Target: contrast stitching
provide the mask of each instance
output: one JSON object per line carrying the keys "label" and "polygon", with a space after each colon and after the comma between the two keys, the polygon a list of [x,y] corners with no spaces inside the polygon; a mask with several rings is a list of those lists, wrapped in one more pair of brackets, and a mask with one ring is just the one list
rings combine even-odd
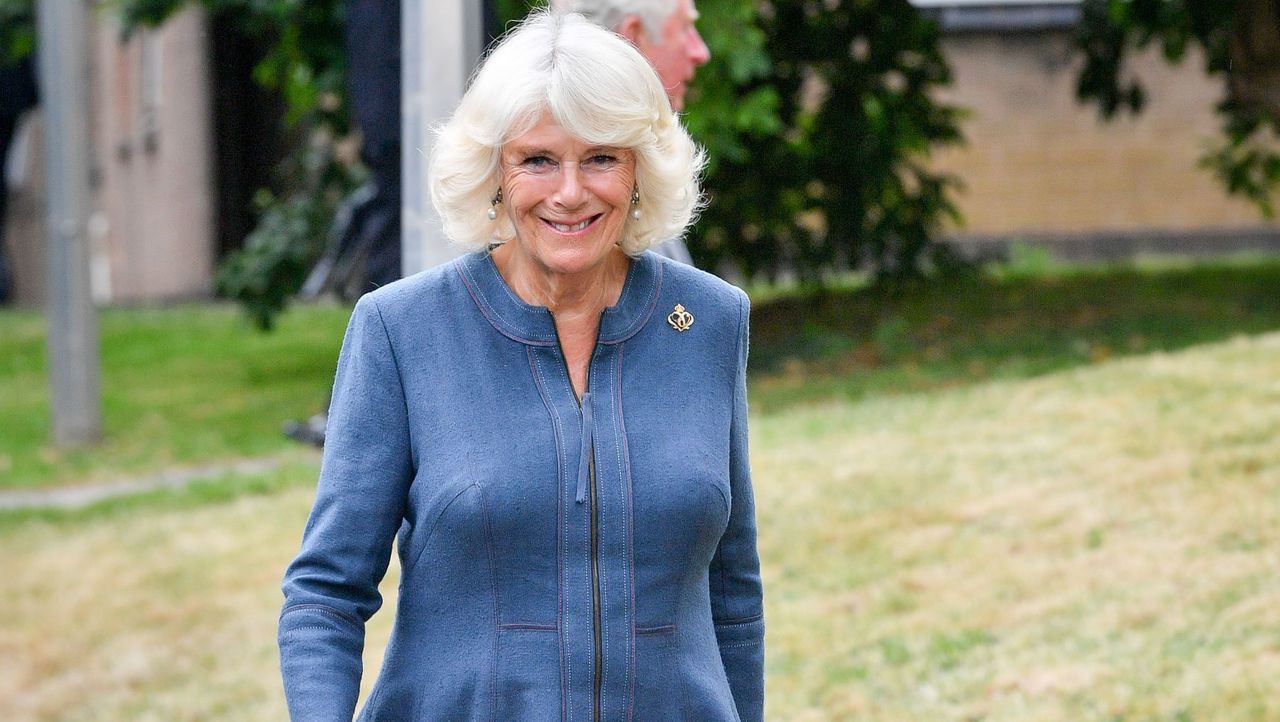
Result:
{"label": "contrast stitching", "polygon": [[[590,536],[591,532],[591,525],[588,509],[587,523],[583,525],[583,540],[584,544],[582,544],[584,567],[589,584],[591,580],[591,554],[592,548]],[[572,386],[572,381],[568,374],[567,358],[563,368],[566,380],[569,385],[571,393],[573,393]],[[594,443],[588,449],[594,458]],[[601,667],[603,671],[603,659],[601,659]],[[581,418],[581,409],[579,409],[579,415]],[[563,357],[563,351],[561,348],[560,352]],[[598,484],[597,483],[596,490],[598,494]],[[602,688],[603,686],[603,674],[602,676]],[[600,502],[597,498],[597,504]],[[603,597],[600,602],[603,603]],[[594,653],[594,645],[593,647],[593,655]],[[581,458],[578,462],[581,463]],[[592,673],[594,674],[594,667]],[[602,699],[603,702],[603,694]]]}
{"label": "contrast stitching", "polygon": [[[364,629],[364,624],[348,614],[323,604],[311,603],[304,603],[291,606],[283,610],[280,616],[281,621],[287,615],[293,612],[305,610],[323,612],[355,626],[359,630]],[[299,627],[302,628],[324,628],[322,627],[310,626],[312,627]]]}
{"label": "contrast stitching", "polygon": [[756,614],[747,617],[733,618],[721,621],[712,620],[715,626],[728,626],[748,624],[759,621],[763,619],[763,614]]}
{"label": "contrast stitching", "polygon": [[633,498],[633,487],[624,409],[622,403],[622,358],[625,351],[625,345],[619,345],[615,364],[618,368],[615,378],[615,396],[620,442],[622,446],[621,463],[623,478],[623,487],[626,504],[627,516],[623,521],[626,533],[626,559],[629,606],[629,618],[633,620],[627,653],[628,659],[628,689],[627,718],[628,722],[633,719],[637,670],[637,663],[635,659],[636,631],[634,627],[635,611],[635,584],[633,538],[634,521]]}
{"label": "contrast stitching", "polygon": [[314,624],[307,624],[290,628],[285,634],[291,634],[295,632],[310,630],[331,631],[331,627]]}
{"label": "contrast stitching", "polygon": [[452,505],[457,499],[477,485],[473,482],[472,484],[466,486],[454,494],[435,517],[427,534],[414,556],[411,564],[403,570],[403,576],[409,576],[416,567],[430,540],[434,536],[434,531],[444,516]]}
{"label": "contrast stitching", "polygon": [[[505,295],[519,307],[524,307],[536,312],[535,308],[526,303],[515,294],[507,285],[503,279],[497,284]],[[482,262],[489,266],[488,270],[501,279],[501,275],[496,266],[496,264],[493,260],[492,253],[488,253]],[[527,331],[522,328],[520,330],[535,338],[555,339],[555,334],[539,334]],[[499,313],[495,306],[494,313]]]}
{"label": "contrast stitching", "polygon": [[[589,581],[591,576],[591,523],[590,512],[588,512],[588,518],[586,518],[586,524],[582,525],[582,568],[585,568]],[[568,361],[566,357],[563,364],[564,381],[570,388],[570,393],[573,393],[573,379],[568,376]],[[593,442],[588,450],[591,456],[595,457],[595,445]],[[581,424],[582,411],[579,407],[579,424]],[[561,356],[564,356],[564,349],[560,349]],[[590,362],[588,362],[588,374],[590,374]],[[594,643],[591,652],[595,653]],[[577,462],[582,463],[581,457]],[[572,709],[570,709],[570,716],[572,716]],[[596,499],[596,503],[599,503],[599,499]],[[599,489],[598,485],[595,489]]]}
{"label": "contrast stitching", "polygon": [[[739,391],[738,376],[745,375],[745,362],[744,331],[747,321],[747,307],[748,299],[745,293],[739,290],[738,294],[739,306],[739,320],[737,336],[737,343],[739,360],[738,367],[733,383],[733,391],[731,414],[736,414]],[[728,604],[727,599],[729,595],[726,565],[721,553],[721,558],[718,571],[720,579],[720,606],[727,610]],[[730,478],[730,488],[729,525],[733,522],[732,478]],[[731,421],[730,440],[730,464],[732,469],[733,442],[732,438],[733,430]],[[723,536],[717,546],[717,553],[722,552]]]}
{"label": "contrast stitching", "polygon": [[[405,388],[403,375],[394,346],[391,342],[384,318],[375,298],[371,297],[369,302],[377,315],[379,324],[383,332],[391,358],[395,370],[404,412],[406,443],[410,451],[410,455],[413,466],[417,466],[416,452],[412,437],[412,432],[409,420],[410,416]],[[403,514],[403,503],[399,511]]]}
{"label": "contrast stitching", "polygon": [[637,635],[659,635],[673,633],[677,627],[673,624],[653,626],[652,627],[636,626],[633,631]]}
{"label": "contrast stitching", "polygon": [[[487,557],[489,557],[491,585],[494,600],[493,613],[495,626],[500,625],[500,600],[497,579],[496,561],[493,549],[492,535],[487,502],[484,488],[478,484],[473,484],[480,494],[481,509],[484,525]],[[490,668],[491,685],[489,694],[491,719],[496,719],[497,675],[497,668],[499,656],[499,637],[495,631],[493,643],[493,653]]]}
{"label": "contrast stitching", "polygon": [[533,349],[527,346],[526,350],[529,357],[535,385],[547,409],[552,421],[554,434],[557,441],[557,523],[561,530],[561,543],[557,545],[557,586],[558,598],[557,619],[558,625],[562,631],[560,637],[560,651],[561,671],[564,681],[562,685],[562,719],[572,720],[572,711],[568,705],[568,690],[571,685],[571,662],[566,647],[566,641],[568,630],[564,622],[564,559],[567,554],[568,540],[568,520],[564,512],[564,467],[565,445],[558,416],[547,394],[541,379],[542,375],[541,366]]}
{"label": "contrast stitching", "polygon": [[[506,283],[497,284],[506,296],[520,306],[528,306],[528,304],[518,297]],[[492,251],[486,253],[483,262],[492,267],[488,270],[500,275],[500,273],[497,268],[496,263],[493,259]]]}
{"label": "contrast stitching", "polygon": [[501,612],[500,592],[497,577],[497,571],[496,556],[494,552],[494,545],[487,499],[484,487],[477,483],[472,484],[480,493],[481,510],[483,519],[487,554],[490,563],[492,592],[494,596],[495,626],[500,626]]}
{"label": "contrast stitching", "polygon": [[[553,336],[549,334],[538,334],[526,331],[517,324],[511,322],[501,315],[498,311],[488,300],[461,261],[455,262],[455,267],[458,271],[469,294],[482,314],[499,333],[518,342],[542,346],[549,346],[555,343]],[[510,326],[515,331],[510,331],[503,326]]]}
{"label": "contrast stitching", "polygon": [[499,629],[505,631],[558,631],[558,627],[550,625],[537,624],[533,623],[504,623],[499,625]]}
{"label": "contrast stitching", "polygon": [[623,330],[617,337],[601,341],[606,344],[620,344],[628,340],[642,329],[648,321],[658,300],[663,279],[664,267],[663,262],[655,257],[656,270],[651,281],[651,288],[650,295],[641,310],[633,320],[631,325]]}
{"label": "contrast stitching", "polygon": [[[601,630],[602,634],[601,657],[601,718],[607,718],[605,711],[605,701],[607,696],[604,692],[608,687],[607,682],[609,665],[605,664],[605,651],[608,646],[609,615],[605,613],[606,603],[609,597],[607,590],[607,574],[600,573],[601,595],[600,605],[601,609]],[[612,388],[615,376],[611,365],[606,365],[605,368],[611,377],[606,384],[606,388]],[[599,497],[602,486],[600,482],[599,467],[597,467],[597,494]],[[616,468],[620,468],[620,457],[617,451],[618,445],[615,437],[615,452],[617,464]],[[613,412],[616,416],[616,407]],[[594,455],[594,442],[592,447]],[[603,500],[598,498],[598,503]]]}

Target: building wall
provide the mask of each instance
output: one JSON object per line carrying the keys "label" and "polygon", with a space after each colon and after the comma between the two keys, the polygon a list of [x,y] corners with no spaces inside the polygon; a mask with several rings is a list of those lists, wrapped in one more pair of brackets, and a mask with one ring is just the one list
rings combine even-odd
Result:
{"label": "building wall", "polygon": [[[129,41],[121,41],[118,28],[107,14],[97,14],[92,33],[91,122],[94,150],[93,191],[95,212],[90,224],[91,270],[94,298],[102,303],[168,300],[204,296],[210,292],[215,250],[209,68],[204,16],[197,8],[182,12],[158,30],[136,32]],[[7,237],[8,255],[14,274],[16,301],[28,306],[42,303],[45,286],[43,129],[38,112],[25,120],[29,126],[20,185],[12,190]]]}
{"label": "building wall", "polygon": [[1201,60],[1193,55],[1177,67],[1166,64],[1156,50],[1135,58],[1131,69],[1144,80],[1149,102],[1142,114],[1102,123],[1095,108],[1075,102],[1074,87],[1079,61],[1066,30],[1028,32],[988,32],[951,34],[944,39],[944,51],[954,70],[955,84],[942,97],[971,111],[962,127],[968,146],[938,154],[935,167],[959,175],[966,187],[958,199],[967,223],[958,231],[971,236],[1064,236],[1106,233],[1180,233],[1190,230],[1256,229],[1264,223],[1255,207],[1226,195],[1213,175],[1196,165],[1207,144],[1219,136],[1219,122],[1213,110],[1224,91],[1218,82],[1204,77]]}
{"label": "building wall", "polygon": [[105,246],[110,255],[110,290],[104,295],[114,302],[178,298],[209,294],[215,253],[214,198],[211,145],[212,127],[208,57],[203,14],[193,10],[179,14],[158,31],[141,31],[126,43],[119,43],[117,29],[106,25],[97,37],[98,79],[102,91],[95,147],[102,174],[98,204],[105,216]]}

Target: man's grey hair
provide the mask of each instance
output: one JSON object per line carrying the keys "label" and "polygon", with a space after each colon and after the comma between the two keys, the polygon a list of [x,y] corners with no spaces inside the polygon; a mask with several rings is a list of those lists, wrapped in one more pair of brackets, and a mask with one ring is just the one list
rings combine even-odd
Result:
{"label": "man's grey hair", "polygon": [[665,21],[675,11],[677,0],[552,0],[552,6],[556,11],[580,13],[593,22],[606,28],[617,31],[627,16],[634,15],[640,19],[650,39],[656,43],[662,40],[662,26]]}

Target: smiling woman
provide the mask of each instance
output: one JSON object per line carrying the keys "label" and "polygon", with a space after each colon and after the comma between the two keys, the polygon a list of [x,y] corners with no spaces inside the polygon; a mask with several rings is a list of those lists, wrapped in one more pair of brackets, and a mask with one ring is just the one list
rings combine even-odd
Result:
{"label": "smiling woman", "polygon": [[538,264],[537,273],[545,275],[581,273],[606,263],[625,268],[625,261],[615,248],[634,203],[637,219],[641,217],[635,180],[635,159],[629,149],[583,144],[560,127],[550,115],[544,115],[534,127],[503,147],[500,176],[508,217],[515,228],[516,242],[506,244],[495,252],[500,268],[513,262],[512,255],[524,256],[523,262]]}
{"label": "smiling woman", "polygon": [[299,555],[286,573],[279,639],[286,694],[293,719],[349,719],[356,705],[364,624],[382,603],[377,588],[396,537],[403,572],[394,634],[363,720],[761,720],[763,713],[763,607],[746,439],[747,297],[718,278],[645,250],[683,232],[701,203],[697,180],[704,157],[680,125],[653,69],[630,43],[576,15],[533,14],[492,51],[433,150],[430,191],[449,235],[476,250],[464,258],[366,294],[355,309],[340,356],[318,492]]}
{"label": "smiling woman", "polygon": [[451,119],[438,132],[429,167],[431,199],[440,212],[447,237],[474,250],[514,238],[515,230],[507,213],[490,220],[486,215],[502,184],[502,160],[512,152],[516,140],[547,120],[583,145],[629,150],[635,159],[635,189],[644,208],[641,218],[626,222],[617,241],[632,256],[657,243],[682,234],[703,202],[697,182],[706,159],[676,118],[661,83],[646,59],[631,45],[574,15],[554,30],[510,34],[487,59]]}

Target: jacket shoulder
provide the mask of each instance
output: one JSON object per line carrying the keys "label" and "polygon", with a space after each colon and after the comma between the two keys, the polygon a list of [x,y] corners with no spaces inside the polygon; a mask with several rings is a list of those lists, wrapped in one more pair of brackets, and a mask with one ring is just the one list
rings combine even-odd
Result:
{"label": "jacket shoulder", "polygon": [[664,294],[674,294],[697,300],[702,307],[726,313],[736,313],[742,309],[750,306],[746,293],[736,286],[710,273],[678,261],[658,256],[659,261],[663,264],[663,286]]}
{"label": "jacket shoulder", "polygon": [[381,314],[388,323],[401,319],[455,313],[461,311],[459,304],[467,298],[468,294],[456,267],[457,259],[455,259],[388,284],[371,291],[359,300],[361,304],[370,303],[375,304]]}

